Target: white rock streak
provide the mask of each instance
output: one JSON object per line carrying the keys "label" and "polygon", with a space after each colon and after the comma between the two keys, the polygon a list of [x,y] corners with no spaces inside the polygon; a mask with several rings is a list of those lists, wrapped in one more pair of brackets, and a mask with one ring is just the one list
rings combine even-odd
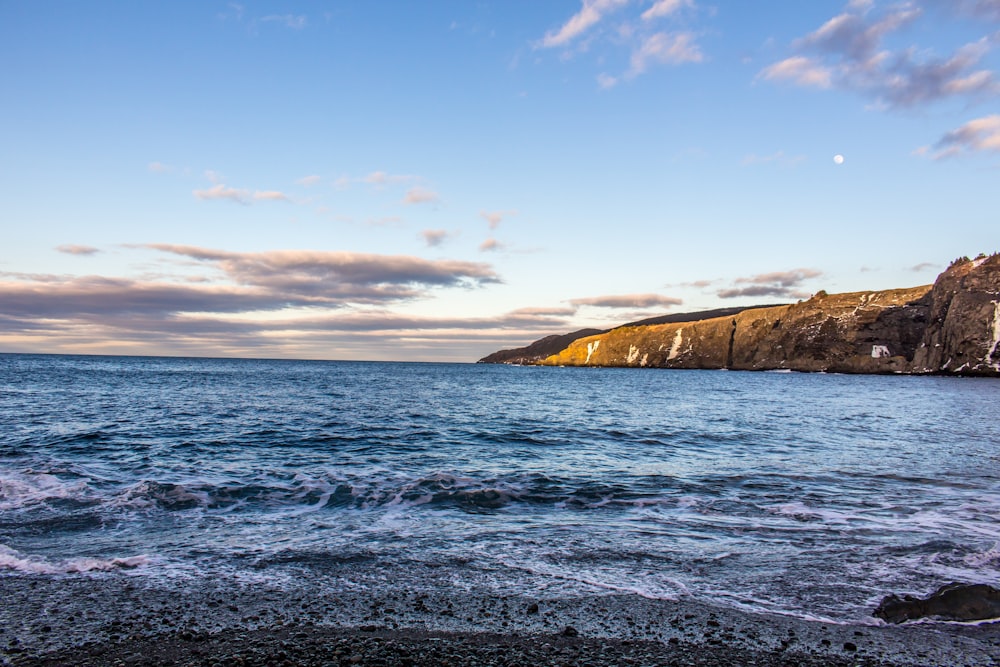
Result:
{"label": "white rock streak", "polygon": [[630,345],[629,352],[627,358],[627,363],[632,364],[638,359],[640,351],[635,345]]}
{"label": "white rock streak", "polygon": [[990,347],[984,361],[995,370],[1000,371],[1000,358],[995,362],[991,361],[997,356],[998,348],[1000,345],[1000,300],[992,302],[994,306],[994,318],[992,328],[992,338]]}
{"label": "white rock streak", "polygon": [[673,360],[678,356],[682,342],[682,333],[683,329],[679,329],[677,331],[667,358],[669,360]]}
{"label": "white rock streak", "polygon": [[592,356],[597,350],[600,344],[600,340],[596,340],[588,343],[587,346],[587,357],[584,364],[589,364],[590,360]]}

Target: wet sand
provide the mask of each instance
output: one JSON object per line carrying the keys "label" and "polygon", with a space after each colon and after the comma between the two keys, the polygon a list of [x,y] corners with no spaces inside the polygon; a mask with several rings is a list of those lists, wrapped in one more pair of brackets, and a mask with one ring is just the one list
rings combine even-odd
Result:
{"label": "wet sand", "polygon": [[235,580],[205,579],[166,581],[117,573],[94,575],[44,576],[0,576],[0,663],[7,665],[540,665],[774,665],[909,665],[1000,666],[1000,623],[969,625],[929,623],[902,625],[840,625],[765,614],[749,614],[697,603],[652,600],[630,595],[600,595],[557,598],[486,595],[464,589],[421,591],[402,588],[371,592],[363,590],[331,590],[306,580],[278,587]]}

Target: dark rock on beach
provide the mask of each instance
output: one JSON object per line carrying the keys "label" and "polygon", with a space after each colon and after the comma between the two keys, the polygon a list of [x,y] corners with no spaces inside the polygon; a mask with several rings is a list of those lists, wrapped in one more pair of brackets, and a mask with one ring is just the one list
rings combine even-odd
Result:
{"label": "dark rock on beach", "polygon": [[971,621],[993,619],[1000,619],[1000,590],[986,584],[971,584],[951,583],[941,587],[926,598],[918,598],[910,595],[900,596],[893,594],[885,597],[872,614],[891,623],[901,623],[905,621],[926,618],[955,621]]}

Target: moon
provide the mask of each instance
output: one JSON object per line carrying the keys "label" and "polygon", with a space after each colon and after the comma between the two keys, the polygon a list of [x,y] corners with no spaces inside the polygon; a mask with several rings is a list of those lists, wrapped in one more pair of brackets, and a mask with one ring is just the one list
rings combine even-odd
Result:
{"label": "moon", "polygon": [[838,154],[833,157],[834,164],[840,165],[843,164],[845,159],[843,155],[839,154]]}

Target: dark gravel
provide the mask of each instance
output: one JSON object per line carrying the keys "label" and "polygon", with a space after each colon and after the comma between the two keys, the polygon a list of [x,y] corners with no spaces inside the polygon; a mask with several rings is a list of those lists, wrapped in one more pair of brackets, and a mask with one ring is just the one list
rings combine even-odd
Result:
{"label": "dark gravel", "polygon": [[451,588],[442,580],[433,588],[415,589],[405,585],[378,591],[333,585],[310,576],[276,585],[208,578],[165,580],[126,575],[0,576],[0,665],[15,667],[31,665],[344,665],[419,666],[565,665],[806,666],[894,666],[1000,667],[1000,624],[836,625],[772,615],[748,614],[698,603],[651,600],[632,595],[526,598]]}
{"label": "dark gravel", "polygon": [[846,656],[789,654],[781,651],[767,653],[720,645],[634,641],[569,637],[564,634],[529,636],[401,631],[290,627],[273,630],[240,631],[229,630],[213,634],[174,633],[168,636],[78,647],[47,658],[34,657],[13,662],[17,665],[184,665],[212,667],[219,665],[299,665],[303,666],[350,665],[375,665],[399,667],[494,666],[516,665],[594,667],[613,665],[645,665],[722,667],[753,665],[760,667],[885,665],[877,659]]}

